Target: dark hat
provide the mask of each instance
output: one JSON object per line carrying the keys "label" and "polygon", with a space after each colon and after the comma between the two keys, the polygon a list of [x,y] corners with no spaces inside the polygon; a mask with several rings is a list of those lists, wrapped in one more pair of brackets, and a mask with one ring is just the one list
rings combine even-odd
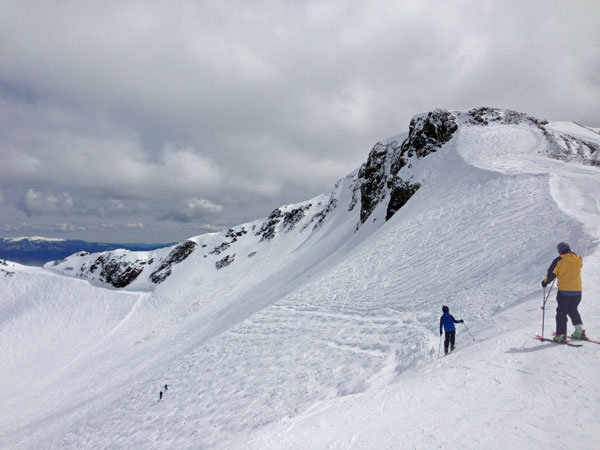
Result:
{"label": "dark hat", "polygon": [[442,306],[442,311],[445,312],[449,312],[449,307],[445,305]]}
{"label": "dark hat", "polygon": [[567,252],[568,252],[571,250],[569,244],[565,242],[561,242],[557,244],[557,249],[560,254]]}

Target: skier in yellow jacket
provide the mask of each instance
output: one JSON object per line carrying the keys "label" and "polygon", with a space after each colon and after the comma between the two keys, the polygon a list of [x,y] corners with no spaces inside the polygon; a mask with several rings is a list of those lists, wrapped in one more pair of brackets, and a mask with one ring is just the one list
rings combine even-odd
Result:
{"label": "skier in yellow jacket", "polygon": [[581,277],[582,261],[581,256],[571,251],[569,244],[561,241],[557,246],[559,256],[553,261],[548,270],[547,276],[542,282],[542,286],[545,287],[556,278],[558,278],[557,296],[556,325],[556,334],[553,340],[560,341],[566,340],[567,326],[567,314],[575,327],[572,337],[582,339],[586,337],[583,328],[582,319],[577,309],[582,297],[582,281]]}

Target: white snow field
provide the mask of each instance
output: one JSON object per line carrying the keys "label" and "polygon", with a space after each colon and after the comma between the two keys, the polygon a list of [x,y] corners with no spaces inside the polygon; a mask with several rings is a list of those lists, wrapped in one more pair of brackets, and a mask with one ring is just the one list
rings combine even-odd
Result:
{"label": "white snow field", "polygon": [[[260,242],[254,233],[244,234],[235,245],[235,262],[217,271],[210,249],[221,242],[222,234],[196,236],[198,248],[157,287],[139,280],[123,291],[101,287],[97,282],[63,276],[46,269],[0,263],[0,449],[424,449],[447,448],[476,449],[600,449],[600,387],[600,345],[584,341],[579,349],[535,340],[542,324],[542,278],[556,254],[555,245],[564,240],[584,258],[584,294],[580,310],[588,336],[600,338],[600,249],[600,168],[548,158],[546,138],[537,126],[519,122],[513,125],[461,126],[440,150],[412,163],[409,172],[422,187],[387,223],[383,202],[357,231],[359,208],[348,211],[354,172],[336,186],[338,206],[314,232],[310,215],[329,200],[324,196],[283,210],[307,206],[306,217],[290,233],[279,233],[269,242]],[[439,320],[443,304],[469,328],[457,324],[457,351],[439,359]],[[572,123],[556,124],[554,131],[600,144],[600,135]],[[552,335],[556,302],[552,293],[545,314],[545,335]],[[159,391],[165,383],[170,386],[159,402]],[[260,220],[243,226],[249,230],[264,223]]]}

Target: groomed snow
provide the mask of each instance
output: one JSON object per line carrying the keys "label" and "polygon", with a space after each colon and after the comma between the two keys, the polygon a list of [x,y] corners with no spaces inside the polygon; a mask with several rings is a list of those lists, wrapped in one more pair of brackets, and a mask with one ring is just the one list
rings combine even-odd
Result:
{"label": "groomed snow", "polygon": [[[445,147],[412,167],[422,187],[387,224],[382,205],[355,234],[358,213],[339,206],[319,230],[289,233],[262,244],[254,257],[240,252],[232,265],[218,271],[202,251],[196,251],[152,292],[108,290],[46,271],[12,265],[0,266],[0,327],[2,403],[0,414],[0,441],[8,448],[182,448],[239,449],[558,448],[594,449],[600,447],[600,394],[594,380],[600,370],[599,347],[587,342],[579,349],[538,342],[532,337],[541,330],[542,277],[556,253],[555,244],[563,239],[584,257],[584,298],[580,310],[589,335],[600,336],[595,327],[600,315],[594,294],[600,288],[598,240],[600,235],[600,169],[546,158],[541,131],[527,125],[462,127]],[[459,325],[456,353],[438,359],[441,304],[466,322],[476,341]],[[554,329],[554,294],[546,314],[546,335]],[[238,248],[256,248],[256,241],[245,235]],[[171,387],[158,402],[158,390],[167,382]]]}

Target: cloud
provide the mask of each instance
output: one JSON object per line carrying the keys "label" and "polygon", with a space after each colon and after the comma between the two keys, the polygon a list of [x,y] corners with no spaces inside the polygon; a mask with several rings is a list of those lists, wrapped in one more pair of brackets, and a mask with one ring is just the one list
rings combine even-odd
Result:
{"label": "cloud", "polygon": [[143,230],[145,228],[144,224],[137,222],[139,223],[127,223],[126,226],[127,228],[134,229],[141,229]]}
{"label": "cloud", "polygon": [[201,199],[191,198],[180,203],[169,211],[168,213],[161,217],[160,220],[166,220],[186,223],[203,219],[209,216],[217,214],[223,210],[223,206],[214,204],[205,199]]}
{"label": "cloud", "polygon": [[[354,1],[256,2],[164,2],[109,1],[42,4],[9,0],[0,4],[0,187],[8,198],[25,198],[29,189],[35,194],[19,205],[29,215],[67,214],[80,217],[123,218],[122,223],[145,223],[145,233],[158,218],[180,222],[219,218],[226,225],[261,217],[279,204],[303,200],[330,190],[334,182],[363,163],[372,145],[380,139],[406,131],[412,115],[438,107],[460,109],[481,106],[509,107],[551,120],[572,120],[597,127],[600,122],[596,99],[600,97],[600,35],[597,31],[597,4],[590,0],[572,4],[558,0],[491,2]],[[224,208],[216,214],[211,207],[189,206],[183,199],[201,199]],[[0,201],[0,216],[5,216],[12,201]]]}
{"label": "cloud", "polygon": [[9,232],[18,232],[24,230],[36,231],[41,229],[42,228],[38,225],[33,224],[26,222],[21,222],[23,223],[4,224],[3,227],[4,231]]}
{"label": "cloud", "polygon": [[28,189],[20,205],[23,210],[24,211],[29,214],[70,214],[73,210],[73,198],[67,193],[61,193],[57,194],[40,192]]}
{"label": "cloud", "polygon": [[52,231],[58,231],[63,233],[67,233],[75,231],[84,231],[87,229],[85,226],[77,225],[69,223],[58,223],[60,224],[56,224],[56,228]]}
{"label": "cloud", "polygon": [[9,233],[14,232],[33,232],[54,233],[58,232],[63,233],[68,233],[76,231],[85,231],[88,229],[86,226],[70,223],[39,224],[28,222],[21,222],[23,223],[7,224],[3,225],[4,231]]}

